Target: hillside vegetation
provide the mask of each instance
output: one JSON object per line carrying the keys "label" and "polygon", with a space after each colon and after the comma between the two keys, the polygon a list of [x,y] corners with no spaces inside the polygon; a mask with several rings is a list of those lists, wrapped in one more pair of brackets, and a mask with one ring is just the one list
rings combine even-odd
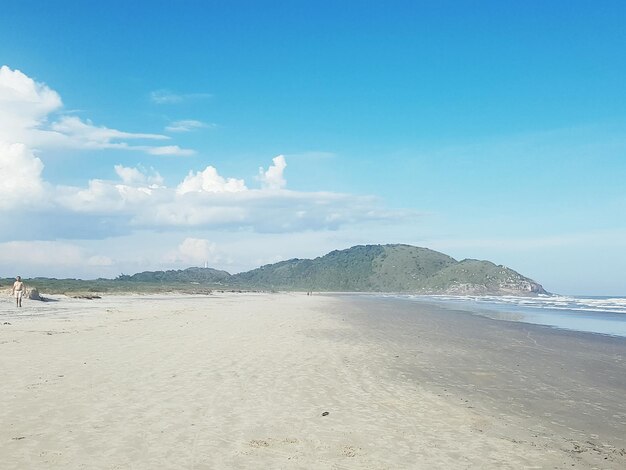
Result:
{"label": "hillside vegetation", "polygon": [[184,270],[177,270],[157,271],[151,272],[147,271],[131,275],[119,275],[117,281],[143,282],[156,283],[165,282],[167,283],[176,282],[220,283],[226,282],[232,277],[228,272],[211,268],[204,268],[192,267]]}
{"label": "hillside vegetation", "polygon": [[[122,275],[115,279],[101,279],[90,281],[70,279],[61,280],[40,278],[28,280],[28,284],[48,293],[61,293],[82,291],[93,292],[161,292],[175,291],[199,293],[215,289],[328,291],[337,292],[397,292],[422,294],[517,295],[533,295],[546,293],[541,285],[508,268],[486,261],[466,259],[460,262],[445,254],[425,248],[406,245],[362,245],[343,250],[336,250],[316,259],[293,259],[263,266],[247,272],[232,275],[227,272],[209,268],[189,268],[184,270],[148,271],[130,275]],[[6,280],[9,285],[13,280]]]}
{"label": "hillside vegetation", "polygon": [[366,245],[333,252],[313,260],[294,259],[265,266],[233,276],[232,280],[246,286],[261,288],[319,291],[338,291],[409,292],[427,294],[458,294],[529,295],[546,293],[541,285],[504,266],[498,266],[488,261],[466,260],[459,262],[447,255],[429,249],[405,245]]}

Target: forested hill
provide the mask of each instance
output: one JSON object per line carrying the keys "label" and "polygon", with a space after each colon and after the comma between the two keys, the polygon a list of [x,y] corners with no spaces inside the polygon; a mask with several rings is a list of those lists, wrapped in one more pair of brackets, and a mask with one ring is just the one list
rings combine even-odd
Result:
{"label": "forested hill", "polygon": [[191,282],[206,283],[227,283],[231,276],[229,272],[208,268],[191,267],[184,270],[147,271],[131,275],[122,275],[115,279],[119,281],[142,282],[148,282],[153,283],[157,282],[168,283]]}
{"label": "forested hill", "polygon": [[508,268],[486,261],[466,259],[460,262],[442,253],[428,249],[406,245],[366,245],[331,252],[324,256],[314,259],[294,259],[273,264],[235,275],[231,279],[242,285],[260,288],[327,291],[411,292],[415,293],[448,294],[534,295],[546,293],[541,285]]}
{"label": "forested hill", "polygon": [[343,250],[333,251],[324,256],[313,259],[294,259],[264,266],[250,271],[234,275],[209,268],[192,268],[176,271],[143,272],[130,276],[120,276],[117,280],[132,282],[149,282],[174,283],[187,282],[215,284],[246,289],[257,289],[362,292],[404,292],[428,294],[451,294],[530,295],[546,293],[541,285],[508,268],[494,264],[488,261],[470,260],[457,261],[449,256],[429,249],[405,245],[362,245]]}

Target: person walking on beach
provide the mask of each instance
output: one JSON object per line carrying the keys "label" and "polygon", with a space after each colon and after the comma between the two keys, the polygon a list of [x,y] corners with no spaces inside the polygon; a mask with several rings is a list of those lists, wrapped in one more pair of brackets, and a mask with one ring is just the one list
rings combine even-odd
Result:
{"label": "person walking on beach", "polygon": [[25,291],[25,286],[23,282],[22,281],[20,276],[17,276],[12,289],[12,293],[15,297],[16,301],[16,306],[21,308],[22,304],[22,298]]}

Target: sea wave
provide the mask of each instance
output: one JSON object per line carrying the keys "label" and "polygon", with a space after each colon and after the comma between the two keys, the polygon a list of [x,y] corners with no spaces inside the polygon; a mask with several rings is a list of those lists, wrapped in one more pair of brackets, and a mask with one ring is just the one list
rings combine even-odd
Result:
{"label": "sea wave", "polygon": [[626,297],[586,297],[564,296],[544,296],[532,297],[510,296],[468,296],[446,295],[408,295],[409,298],[428,300],[428,299],[453,303],[460,302],[467,303],[468,301],[479,305],[486,305],[496,306],[498,305],[542,309],[605,313],[626,314]]}
{"label": "sea wave", "polygon": [[626,337],[626,297],[592,297],[560,296],[556,295],[532,297],[512,296],[476,296],[444,295],[408,295],[387,295],[386,297],[402,298],[418,302],[432,302],[454,310],[464,311],[498,320],[502,320],[538,324],[562,329],[603,334],[613,336]]}

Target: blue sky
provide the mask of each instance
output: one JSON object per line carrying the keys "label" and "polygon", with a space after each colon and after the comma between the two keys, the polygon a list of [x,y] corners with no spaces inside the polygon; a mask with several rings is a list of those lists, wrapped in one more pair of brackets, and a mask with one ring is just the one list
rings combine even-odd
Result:
{"label": "blue sky", "polygon": [[312,257],[361,243],[408,243],[440,250],[458,258],[482,258],[506,265],[542,283],[551,292],[626,296],[626,186],[626,53],[626,6],[621,2],[444,2],[292,1],[152,2],[4,1],[0,18],[0,191],[0,275],[94,277],[148,270],[208,264],[233,272],[292,257]]}

